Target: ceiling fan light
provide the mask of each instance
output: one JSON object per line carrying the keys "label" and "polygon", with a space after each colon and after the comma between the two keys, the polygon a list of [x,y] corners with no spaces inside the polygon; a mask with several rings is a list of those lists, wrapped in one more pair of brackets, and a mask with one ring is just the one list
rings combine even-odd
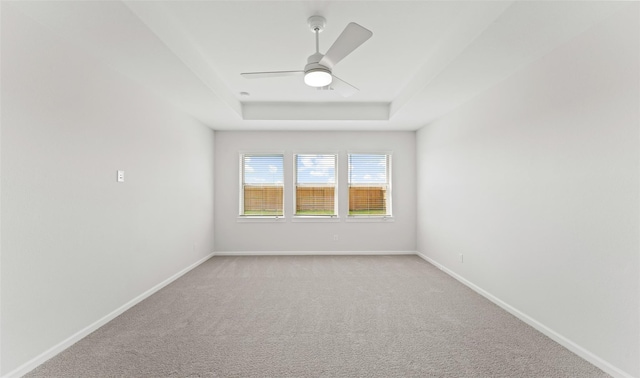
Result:
{"label": "ceiling fan light", "polygon": [[306,85],[313,87],[324,87],[332,83],[332,77],[331,73],[327,70],[323,69],[316,69],[305,72],[304,81]]}

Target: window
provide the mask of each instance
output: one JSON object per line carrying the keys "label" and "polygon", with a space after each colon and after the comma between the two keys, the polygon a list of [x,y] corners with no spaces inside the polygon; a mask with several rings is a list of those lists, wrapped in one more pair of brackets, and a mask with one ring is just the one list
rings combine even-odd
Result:
{"label": "window", "polygon": [[283,216],[283,154],[240,154],[240,175],[241,179],[240,202],[240,215],[247,216]]}
{"label": "window", "polygon": [[349,216],[391,216],[391,155],[387,154],[348,154],[348,161],[349,212]]}
{"label": "window", "polygon": [[297,154],[294,159],[295,167],[295,207],[294,214],[298,216],[337,216],[336,185],[336,154]]}

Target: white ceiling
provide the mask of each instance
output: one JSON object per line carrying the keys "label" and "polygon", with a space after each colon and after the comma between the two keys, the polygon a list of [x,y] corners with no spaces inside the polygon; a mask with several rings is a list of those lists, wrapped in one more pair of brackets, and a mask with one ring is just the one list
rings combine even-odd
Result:
{"label": "white ceiling", "polygon": [[[620,2],[598,1],[468,1],[91,1],[49,1],[45,2],[16,2],[11,4],[48,28],[96,57],[107,65],[138,82],[216,130],[415,130],[445,114],[597,23],[621,6]],[[289,77],[250,80],[240,77],[241,72],[259,71],[302,70],[315,48],[314,36],[307,26],[307,17],[320,14],[327,19],[326,29],[320,34],[320,51],[325,52],[349,22],[356,22],[373,32],[373,37],[338,64],[332,73],[360,89],[357,94],[345,99],[333,91],[319,91],[304,85],[301,78]]]}

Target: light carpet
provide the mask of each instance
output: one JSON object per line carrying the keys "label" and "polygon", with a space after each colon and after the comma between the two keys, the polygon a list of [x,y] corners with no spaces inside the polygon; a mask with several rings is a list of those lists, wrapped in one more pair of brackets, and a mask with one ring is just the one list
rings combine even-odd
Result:
{"label": "light carpet", "polygon": [[452,377],[602,377],[608,375],[416,256],[298,256],[214,257],[34,370],[27,377]]}

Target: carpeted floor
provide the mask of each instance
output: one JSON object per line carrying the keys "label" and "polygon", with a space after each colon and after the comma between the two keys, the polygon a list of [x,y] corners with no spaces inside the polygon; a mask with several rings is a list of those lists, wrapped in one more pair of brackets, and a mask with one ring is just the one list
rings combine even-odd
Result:
{"label": "carpeted floor", "polygon": [[214,257],[31,372],[28,377],[397,377],[606,377],[604,373],[416,256],[267,256],[263,257]]}

